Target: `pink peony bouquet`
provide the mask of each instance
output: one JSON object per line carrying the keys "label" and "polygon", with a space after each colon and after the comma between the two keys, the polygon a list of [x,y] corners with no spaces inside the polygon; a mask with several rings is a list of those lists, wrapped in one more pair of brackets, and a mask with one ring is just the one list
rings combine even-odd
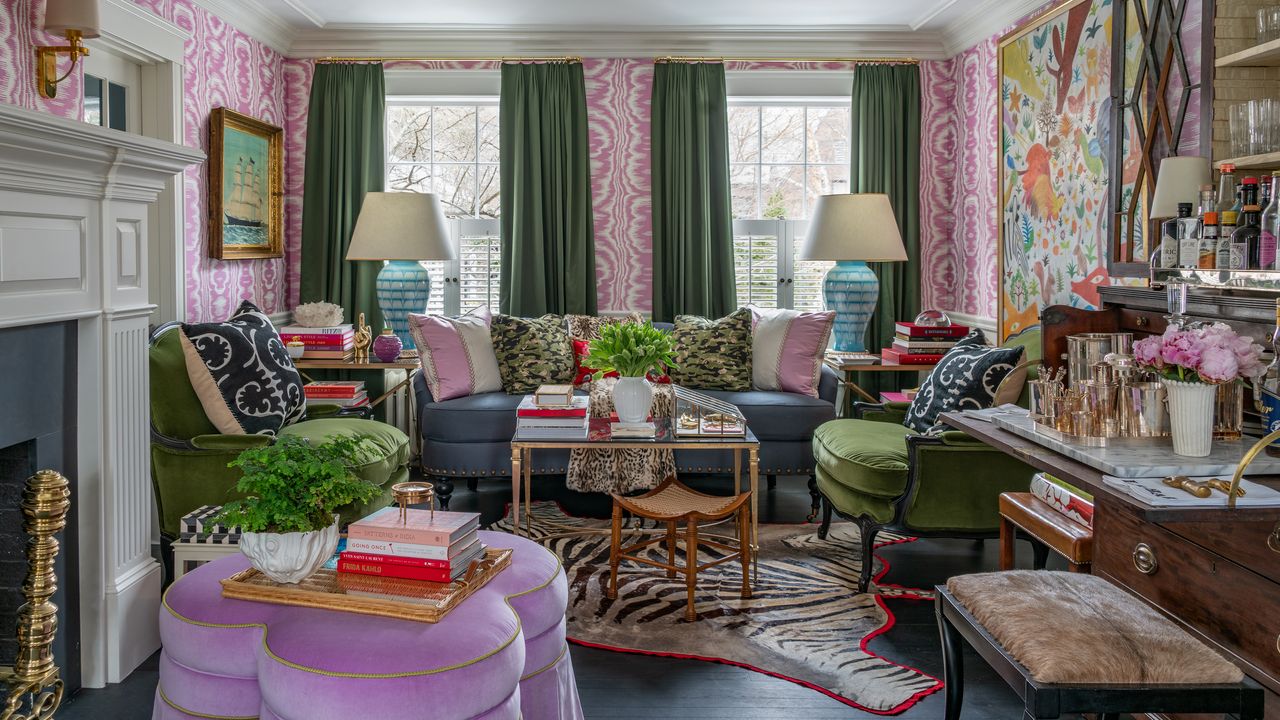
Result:
{"label": "pink peony bouquet", "polygon": [[1144,338],[1134,343],[1133,350],[1136,362],[1141,366],[1155,370],[1167,379],[1188,382],[1219,384],[1247,378],[1258,378],[1266,372],[1266,366],[1262,360],[1263,348],[1247,337],[1241,336],[1223,322],[1187,329],[1170,326],[1163,335]]}

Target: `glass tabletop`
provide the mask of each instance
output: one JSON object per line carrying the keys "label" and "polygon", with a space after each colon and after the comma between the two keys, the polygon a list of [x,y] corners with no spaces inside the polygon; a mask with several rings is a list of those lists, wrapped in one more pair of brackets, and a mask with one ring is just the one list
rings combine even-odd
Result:
{"label": "glass tabletop", "polygon": [[550,438],[522,433],[518,428],[511,442],[537,444],[568,445],[653,444],[702,445],[731,443],[747,445],[759,443],[749,427],[745,429],[745,434],[688,435],[675,433],[675,419],[668,417],[652,418],[655,428],[655,435],[651,437],[614,437],[612,431],[612,421],[608,418],[594,418],[590,420],[590,426],[586,437],[571,438]]}

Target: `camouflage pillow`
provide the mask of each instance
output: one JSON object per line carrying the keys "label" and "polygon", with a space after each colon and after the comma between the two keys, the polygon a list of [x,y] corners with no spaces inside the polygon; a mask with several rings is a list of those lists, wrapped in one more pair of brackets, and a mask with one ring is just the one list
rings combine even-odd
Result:
{"label": "camouflage pillow", "polygon": [[539,318],[521,318],[498,314],[492,319],[491,336],[504,391],[509,394],[533,393],[542,384],[568,384],[573,382],[575,375],[575,359],[571,338],[564,326],[564,318],[554,315],[545,315]]}
{"label": "camouflage pillow", "polygon": [[752,390],[752,316],[750,310],[743,308],[718,321],[694,316],[676,315],[673,332],[676,344],[675,367],[669,372],[672,382],[695,389],[745,392]]}

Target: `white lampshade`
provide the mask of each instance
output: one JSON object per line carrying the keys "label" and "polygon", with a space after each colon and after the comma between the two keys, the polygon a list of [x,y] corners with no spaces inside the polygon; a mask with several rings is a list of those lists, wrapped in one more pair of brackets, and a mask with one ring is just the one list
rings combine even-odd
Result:
{"label": "white lampshade", "polygon": [[889,198],[884,194],[837,194],[820,196],[810,222],[807,236],[800,255],[801,259],[846,261],[851,260],[882,262],[908,260],[907,256]]}
{"label": "white lampshade", "polygon": [[365,196],[346,256],[346,260],[449,260],[455,258],[438,198],[432,194],[408,192],[369,192]]}
{"label": "white lampshade", "polygon": [[62,35],[68,30],[75,30],[80,32],[84,38],[97,38],[100,34],[100,28],[98,0],[47,0],[44,21],[44,31]]}
{"label": "white lampshade", "polygon": [[1154,218],[1169,218],[1177,216],[1177,204],[1182,203],[1190,203],[1197,206],[1201,185],[1212,184],[1209,158],[1194,156],[1176,156],[1163,159],[1160,164],[1150,211],[1150,216]]}

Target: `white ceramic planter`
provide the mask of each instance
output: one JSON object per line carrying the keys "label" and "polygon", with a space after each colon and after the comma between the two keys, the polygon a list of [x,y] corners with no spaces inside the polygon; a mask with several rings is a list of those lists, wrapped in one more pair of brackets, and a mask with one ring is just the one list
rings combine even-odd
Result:
{"label": "white ceramic planter", "polygon": [[647,421],[651,408],[653,396],[652,388],[645,377],[619,377],[613,389],[612,395],[615,408],[620,422],[627,424],[643,423]]}
{"label": "white ceramic planter", "polygon": [[1211,450],[1217,386],[1198,382],[1185,382],[1161,379],[1165,386],[1169,408],[1169,420],[1175,454],[1190,457],[1204,457],[1209,455]]}
{"label": "white ceramic planter", "polygon": [[248,557],[254,567],[275,581],[283,583],[298,583],[315,573],[335,552],[339,538],[339,527],[335,517],[334,524],[322,530],[305,532],[283,533],[242,533],[239,545],[241,552]]}

